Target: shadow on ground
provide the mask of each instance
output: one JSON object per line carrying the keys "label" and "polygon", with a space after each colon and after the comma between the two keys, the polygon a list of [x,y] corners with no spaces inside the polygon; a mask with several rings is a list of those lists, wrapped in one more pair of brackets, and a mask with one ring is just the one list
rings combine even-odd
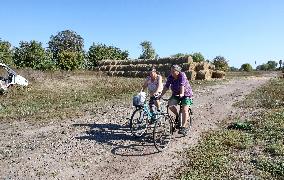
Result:
{"label": "shadow on ground", "polygon": [[95,141],[102,144],[105,144],[111,147],[111,153],[115,155],[126,156],[144,156],[153,154],[158,153],[154,146],[152,136],[152,129],[149,127],[147,133],[143,136],[139,138],[133,136],[128,125],[108,124],[73,124],[73,126],[78,127],[86,127],[90,129],[82,133],[84,135],[74,138],[81,140],[86,140]]}

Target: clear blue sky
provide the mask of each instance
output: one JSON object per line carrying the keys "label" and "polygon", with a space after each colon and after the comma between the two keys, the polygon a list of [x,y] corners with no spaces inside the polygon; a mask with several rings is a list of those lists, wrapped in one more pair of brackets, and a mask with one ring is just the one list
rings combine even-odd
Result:
{"label": "clear blue sky", "polygon": [[0,19],[0,39],[10,41],[13,46],[18,46],[20,40],[28,41],[33,40],[41,41],[46,48],[51,35],[55,35],[60,31],[68,29],[74,30],[85,39],[85,50],[89,49],[93,42],[116,46],[124,50],[128,50],[131,58],[137,58],[141,53],[140,42],[146,40],[151,41],[153,46],[160,57],[169,56],[178,53],[202,52],[206,59],[212,60],[216,56],[221,55],[228,59],[231,66],[240,67],[242,63],[250,62],[254,67],[254,60],[259,64],[272,60],[284,59],[284,0],[278,0],[92,0],[44,0],[10,0],[1,2]]}

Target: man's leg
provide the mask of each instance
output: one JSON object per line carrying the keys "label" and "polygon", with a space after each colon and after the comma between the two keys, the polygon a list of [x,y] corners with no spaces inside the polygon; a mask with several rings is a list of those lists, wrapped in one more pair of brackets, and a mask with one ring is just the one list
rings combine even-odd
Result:
{"label": "man's leg", "polygon": [[169,109],[173,112],[176,117],[178,116],[178,112],[176,106],[178,103],[178,101],[176,99],[172,98],[171,97],[168,103]]}
{"label": "man's leg", "polygon": [[187,128],[188,124],[189,114],[189,106],[187,105],[183,105],[182,112],[182,125],[180,126]]}

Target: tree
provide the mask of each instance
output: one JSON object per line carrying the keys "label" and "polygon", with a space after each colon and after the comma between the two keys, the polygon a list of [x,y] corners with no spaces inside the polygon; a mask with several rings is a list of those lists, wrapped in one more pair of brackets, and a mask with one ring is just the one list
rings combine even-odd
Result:
{"label": "tree", "polygon": [[55,65],[51,58],[52,57],[50,53],[46,52],[46,50],[42,47],[42,43],[33,40],[29,42],[23,41],[19,42],[19,47],[15,47],[14,60],[15,64],[19,67],[30,67],[34,69],[43,69],[41,70],[54,68]]}
{"label": "tree", "polygon": [[0,63],[3,63],[9,65],[13,65],[13,51],[11,45],[8,41],[4,41],[0,39]]}
{"label": "tree", "polygon": [[195,52],[197,53],[194,53],[191,55],[193,60],[193,62],[198,62],[205,61],[205,60],[204,56],[199,52]]}
{"label": "tree", "polygon": [[256,70],[265,70],[265,71],[269,70],[269,66],[266,62],[266,64],[263,64],[256,67]]}
{"label": "tree", "polygon": [[139,58],[140,59],[154,59],[158,57],[158,56],[155,51],[156,50],[152,47],[152,43],[149,41],[144,41],[139,44],[142,46],[142,53]]}
{"label": "tree", "polygon": [[172,57],[178,58],[181,57],[186,57],[190,56],[190,54],[184,53],[186,54],[182,53],[178,53],[171,56]]}
{"label": "tree", "polygon": [[238,71],[238,68],[232,66],[231,68],[230,66],[230,71]]}
{"label": "tree", "polygon": [[267,63],[269,66],[269,70],[275,70],[277,66],[278,65],[276,61],[268,61]]}
{"label": "tree", "polygon": [[242,65],[240,69],[240,70],[249,72],[253,70],[252,66],[248,63],[246,63]]}
{"label": "tree", "polygon": [[89,49],[88,53],[87,54],[89,62],[91,67],[93,67],[97,66],[97,62],[101,60],[108,60],[106,59],[113,60],[123,60],[127,59],[129,55],[128,51],[123,51],[120,49],[116,47],[112,46],[108,46],[104,44],[97,44],[93,43],[93,44]]}
{"label": "tree", "polygon": [[[75,32],[71,30],[66,30],[59,32],[57,35],[53,36],[53,34],[50,38],[50,41],[48,42],[49,46],[49,50],[52,52],[54,61],[61,67],[65,68],[70,66],[71,64],[76,65],[76,67],[77,68],[81,68],[77,66],[78,64],[82,65],[84,61],[84,49],[83,51],[84,45],[84,39],[79,35]],[[63,56],[64,57],[70,57],[68,56],[64,56],[68,54],[76,57],[80,57],[80,58],[76,60],[80,61],[80,62],[63,65],[62,64],[63,62],[67,62],[70,60],[62,61]],[[75,56],[74,52],[75,53],[77,54]],[[60,56],[59,58],[59,54],[61,54]],[[73,69],[73,66],[72,68],[69,69]]]}
{"label": "tree", "polygon": [[267,63],[257,66],[257,68],[255,69],[260,70],[266,70],[264,71],[271,70],[275,70],[277,66],[277,62],[273,61],[268,61]]}
{"label": "tree", "polygon": [[73,70],[81,68],[83,64],[84,60],[84,54],[76,52],[68,51],[61,51],[58,55],[58,65],[60,69],[67,70]]}
{"label": "tree", "polygon": [[215,66],[216,70],[228,71],[229,69],[228,61],[222,56],[217,56],[213,59],[213,63]]}
{"label": "tree", "polygon": [[282,60],[279,60],[280,71],[282,68]]}

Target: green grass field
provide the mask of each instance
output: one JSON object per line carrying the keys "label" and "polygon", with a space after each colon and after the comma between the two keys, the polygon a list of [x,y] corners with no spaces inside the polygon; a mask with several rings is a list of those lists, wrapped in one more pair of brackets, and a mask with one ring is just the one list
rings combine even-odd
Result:
{"label": "green grass field", "polygon": [[180,179],[284,179],[284,114],[284,80],[279,78],[272,80],[267,84],[248,95],[245,100],[235,105],[244,108],[262,108],[262,114],[249,120],[243,119],[238,119],[229,126],[227,125],[220,130],[206,133],[198,146],[188,150],[187,155],[187,166],[186,171],[180,173]]}
{"label": "green grass field", "polygon": [[[144,79],[138,78],[110,77],[94,71],[81,71],[69,72],[63,71],[49,72],[45,72],[29,70],[18,70],[19,74],[21,74],[29,80],[30,84],[27,88],[16,87],[10,88],[8,92],[0,96],[0,120],[4,120],[8,121],[13,120],[44,121],[48,121],[52,119],[63,119],[84,116],[85,112],[89,111],[103,103],[107,100],[120,99],[123,101],[128,101],[131,105],[131,97],[138,92],[142,85]],[[193,88],[198,88],[202,86],[209,86],[224,82],[222,80],[216,80],[214,81],[195,81],[191,82]]]}

